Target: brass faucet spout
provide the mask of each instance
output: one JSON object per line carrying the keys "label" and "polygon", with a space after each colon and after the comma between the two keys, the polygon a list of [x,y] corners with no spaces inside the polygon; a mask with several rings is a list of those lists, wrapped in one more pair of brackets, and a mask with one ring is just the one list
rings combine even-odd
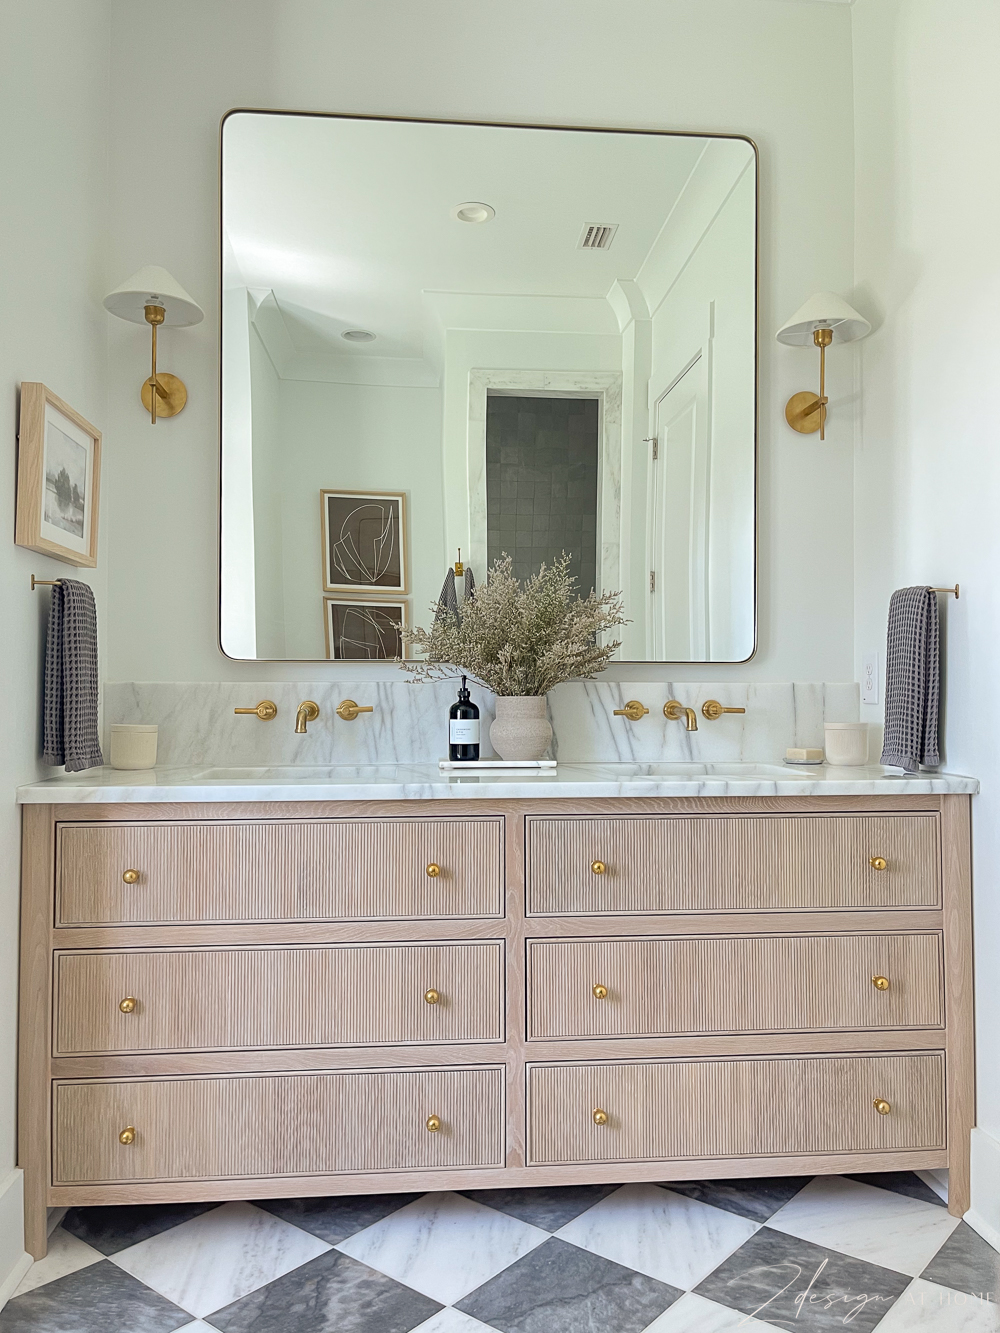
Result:
{"label": "brass faucet spout", "polygon": [[693,732],[698,730],[697,718],[694,710],[688,706],[683,709],[686,720],[686,731]]}
{"label": "brass faucet spout", "polygon": [[698,730],[697,717],[693,708],[683,706],[676,700],[669,700],[663,707],[664,716],[669,720],[684,720],[687,732],[694,732]]}
{"label": "brass faucet spout", "polygon": [[297,709],[294,734],[307,734],[307,723],[318,719],[320,709],[314,701],[304,701]]}

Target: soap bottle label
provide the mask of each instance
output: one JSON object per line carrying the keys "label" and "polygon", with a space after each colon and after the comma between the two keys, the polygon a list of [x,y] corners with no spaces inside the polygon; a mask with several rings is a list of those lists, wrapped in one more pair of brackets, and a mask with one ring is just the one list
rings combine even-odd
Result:
{"label": "soap bottle label", "polygon": [[460,718],[450,720],[450,744],[456,745],[480,744],[480,719]]}

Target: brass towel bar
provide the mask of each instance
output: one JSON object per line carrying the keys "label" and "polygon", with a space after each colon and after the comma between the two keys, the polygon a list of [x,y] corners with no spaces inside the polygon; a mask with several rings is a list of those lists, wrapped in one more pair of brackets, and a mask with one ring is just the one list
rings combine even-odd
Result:
{"label": "brass towel bar", "polygon": [[960,586],[957,582],[953,587],[931,587],[930,590],[939,593],[954,595],[958,600],[960,595]]}
{"label": "brass towel bar", "polygon": [[49,580],[36,578],[34,575],[31,575],[31,590],[34,591],[36,587],[44,585],[49,586],[61,585],[62,580],[58,579]]}

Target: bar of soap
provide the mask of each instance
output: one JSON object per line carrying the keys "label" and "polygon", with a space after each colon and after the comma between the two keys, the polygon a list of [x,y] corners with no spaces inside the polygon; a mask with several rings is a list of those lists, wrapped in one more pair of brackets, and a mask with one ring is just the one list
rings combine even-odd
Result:
{"label": "bar of soap", "polygon": [[786,762],[795,763],[822,763],[824,756],[823,748],[797,748],[793,747],[786,750]]}

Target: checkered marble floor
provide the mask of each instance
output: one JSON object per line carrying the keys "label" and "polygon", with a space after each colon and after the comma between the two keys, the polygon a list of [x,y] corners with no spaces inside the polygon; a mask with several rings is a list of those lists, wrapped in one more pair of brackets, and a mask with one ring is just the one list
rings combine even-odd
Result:
{"label": "checkered marble floor", "polygon": [[49,1257],[34,1266],[0,1316],[0,1333],[408,1333],[721,1333],[769,1328],[892,1333],[1000,1333],[1000,1256],[946,1208],[916,1174],[873,1175],[482,1191],[71,1210],[53,1235]]}

